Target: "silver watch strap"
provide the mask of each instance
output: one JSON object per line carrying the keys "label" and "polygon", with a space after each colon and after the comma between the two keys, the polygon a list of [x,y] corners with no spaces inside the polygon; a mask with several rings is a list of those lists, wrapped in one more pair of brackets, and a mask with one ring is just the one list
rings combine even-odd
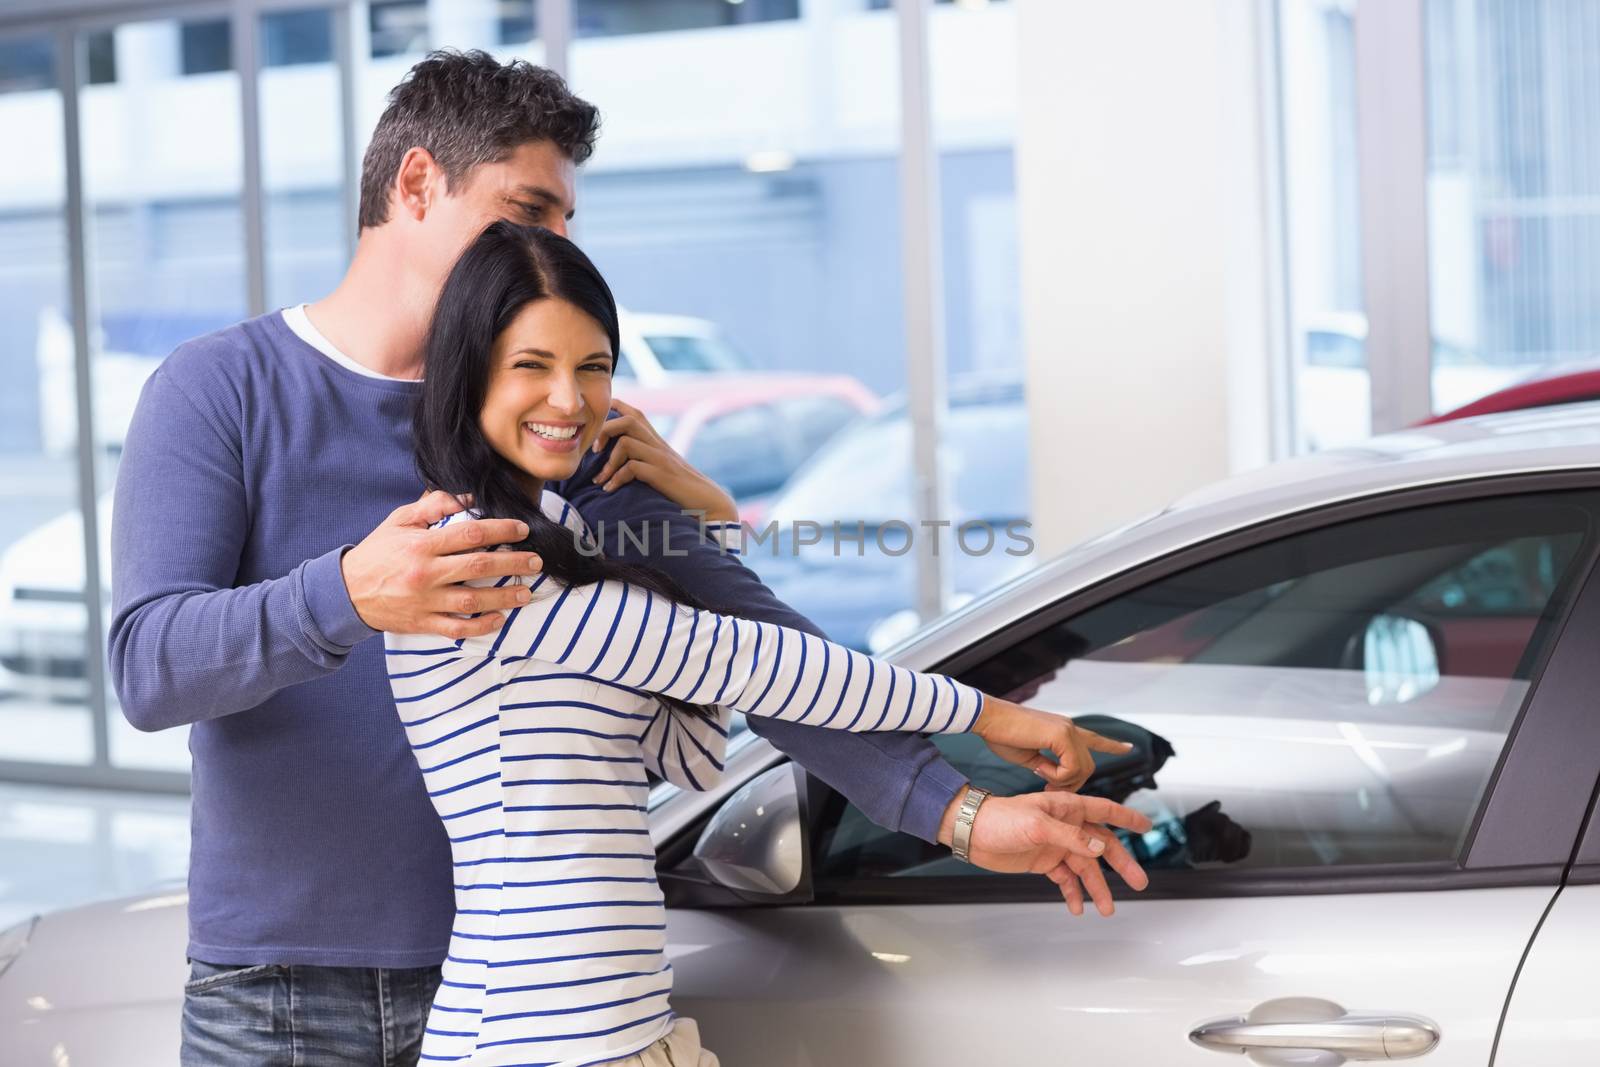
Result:
{"label": "silver watch strap", "polygon": [[972,831],[976,815],[980,806],[991,793],[970,784],[956,815],[952,838],[952,850],[956,858],[964,862],[971,862],[969,857]]}

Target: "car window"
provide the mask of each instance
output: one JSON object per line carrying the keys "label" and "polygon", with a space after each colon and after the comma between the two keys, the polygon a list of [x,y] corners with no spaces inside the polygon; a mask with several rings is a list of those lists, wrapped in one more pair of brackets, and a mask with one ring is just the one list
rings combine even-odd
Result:
{"label": "car window", "polygon": [[1306,334],[1306,362],[1312,366],[1363,369],[1365,365],[1364,340],[1338,331],[1312,330]]}
{"label": "car window", "polygon": [[[1421,508],[1289,536],[1156,580],[1018,641],[962,677],[984,691],[1068,715],[1092,729],[1137,744],[1129,756],[1103,758],[1085,791],[1112,797],[1149,813],[1156,829],[1128,843],[1145,864],[1157,868],[1281,868],[1439,861],[1457,858],[1500,753],[1588,557],[1596,496],[1571,493],[1513,497]],[[983,873],[909,836],[882,832],[837,798],[820,825],[817,851],[819,879]],[[960,735],[935,741],[954,765],[977,784],[1017,793],[1040,788],[1040,780],[995,758],[977,739]]]}
{"label": "car window", "polygon": [[644,339],[655,354],[660,365],[665,371],[682,372],[736,371],[748,369],[748,362],[740,352],[720,337],[683,335],[651,334]]}
{"label": "car window", "polygon": [[772,492],[788,478],[794,466],[786,436],[769,407],[762,405],[739,409],[709,419],[695,434],[687,450],[687,462],[724,487],[736,498],[746,498]]}

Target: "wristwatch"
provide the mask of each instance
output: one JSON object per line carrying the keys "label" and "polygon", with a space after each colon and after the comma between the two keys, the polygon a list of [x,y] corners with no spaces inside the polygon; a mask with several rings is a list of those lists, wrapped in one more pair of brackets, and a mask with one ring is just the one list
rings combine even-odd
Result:
{"label": "wristwatch", "polygon": [[955,817],[952,839],[952,848],[954,856],[961,861],[971,863],[969,856],[972,832],[975,818],[980,806],[990,795],[989,791],[968,784],[966,793]]}

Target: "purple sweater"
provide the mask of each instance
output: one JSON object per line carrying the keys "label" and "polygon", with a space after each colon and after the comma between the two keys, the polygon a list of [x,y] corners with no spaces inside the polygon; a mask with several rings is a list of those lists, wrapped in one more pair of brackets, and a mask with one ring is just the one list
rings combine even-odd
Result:
{"label": "purple sweater", "polygon": [[[192,724],[193,785],[188,956],[222,964],[290,963],[376,967],[434,966],[444,958],[453,914],[451,853],[392,705],[381,642],[356,614],[341,578],[341,553],[422,491],[410,449],[410,416],[417,385],[356,375],[305,344],[275,312],[184,344],[165,361],[145,386],[128,434],[117,482],[112,532],[114,587],[109,656],[112,675],[126,718],[142,731]],[[768,719],[750,725],[846,795],[876,822],[930,839],[963,780],[922,736],[822,730]],[[555,486],[593,527],[646,517],[674,522],[672,555],[653,537],[651,560],[715,608],[751,619],[819,632],[773,596],[749,569],[703,540],[696,522],[639,481],[608,495],[588,483],[604,455],[589,457],[572,481]],[[631,543],[606,545],[613,554],[637,558]]]}

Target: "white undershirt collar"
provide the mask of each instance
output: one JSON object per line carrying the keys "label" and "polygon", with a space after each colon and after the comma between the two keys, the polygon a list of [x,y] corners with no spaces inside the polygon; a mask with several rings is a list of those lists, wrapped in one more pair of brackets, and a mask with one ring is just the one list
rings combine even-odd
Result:
{"label": "white undershirt collar", "polygon": [[282,315],[285,323],[296,336],[328,358],[343,367],[362,376],[380,380],[414,383],[420,379],[397,378],[379,373],[359,363],[341,351],[319,331],[311,321],[306,311],[307,305],[303,303],[283,308]]}

